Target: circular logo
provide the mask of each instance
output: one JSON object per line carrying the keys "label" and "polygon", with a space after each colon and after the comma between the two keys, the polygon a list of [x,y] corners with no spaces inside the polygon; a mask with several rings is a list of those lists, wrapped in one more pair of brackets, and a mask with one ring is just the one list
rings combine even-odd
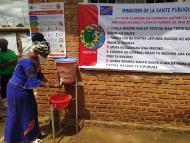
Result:
{"label": "circular logo", "polygon": [[102,27],[98,25],[94,24],[90,24],[90,25],[85,26],[80,33],[80,37],[82,44],[83,42],[84,47],[88,49],[92,49],[92,50],[100,48],[103,44],[105,40],[105,33]]}

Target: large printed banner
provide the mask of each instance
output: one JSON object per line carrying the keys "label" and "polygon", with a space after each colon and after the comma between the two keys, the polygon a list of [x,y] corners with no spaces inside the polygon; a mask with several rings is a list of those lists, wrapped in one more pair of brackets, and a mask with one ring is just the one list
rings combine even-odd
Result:
{"label": "large printed banner", "polygon": [[79,63],[81,67],[86,68],[107,69],[128,70],[154,72],[162,72],[169,73],[173,72],[186,73],[190,73],[190,3],[177,2],[177,3],[142,4],[79,4],[80,36],[80,52],[79,56],[80,60]]}
{"label": "large printed banner", "polygon": [[40,32],[44,34],[45,38],[49,43],[50,41],[51,50],[50,57],[65,57],[66,55],[65,33],[64,14],[64,3],[62,2],[58,2],[54,3],[40,3],[30,4],[29,7],[29,13],[30,23],[32,35],[36,33],[36,32]]}

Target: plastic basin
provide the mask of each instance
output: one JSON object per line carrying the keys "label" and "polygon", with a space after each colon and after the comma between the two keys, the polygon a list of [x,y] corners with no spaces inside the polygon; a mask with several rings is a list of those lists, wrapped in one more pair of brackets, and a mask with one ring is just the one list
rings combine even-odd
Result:
{"label": "plastic basin", "polygon": [[63,109],[67,108],[70,103],[72,99],[72,96],[68,94],[62,93],[56,93],[58,94],[54,94],[50,95],[50,97],[48,99],[50,103],[54,105],[54,108],[59,109]]}

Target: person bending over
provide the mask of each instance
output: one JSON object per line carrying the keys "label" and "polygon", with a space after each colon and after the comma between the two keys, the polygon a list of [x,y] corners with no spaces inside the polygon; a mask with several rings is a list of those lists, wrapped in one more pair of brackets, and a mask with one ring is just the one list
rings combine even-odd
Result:
{"label": "person bending over", "polygon": [[47,58],[47,57],[50,52],[50,47],[48,42],[44,41],[41,42],[37,41],[39,42],[34,42],[32,45],[32,52],[29,52],[27,57],[23,59],[18,60],[16,67],[11,79],[9,81],[7,87],[7,95],[8,103],[7,118],[5,130],[5,143],[19,143],[34,142],[36,143],[40,141],[36,138],[39,136],[40,132],[38,121],[38,117],[36,101],[34,96],[33,89],[34,89],[40,86],[55,87],[60,87],[60,85],[56,83],[50,84],[52,83],[48,83],[46,79],[40,71],[40,63],[45,60],[42,59]]}

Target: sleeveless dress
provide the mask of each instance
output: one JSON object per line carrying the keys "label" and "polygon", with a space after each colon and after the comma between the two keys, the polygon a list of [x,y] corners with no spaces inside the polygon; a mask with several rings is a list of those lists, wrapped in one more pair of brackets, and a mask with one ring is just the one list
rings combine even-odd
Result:
{"label": "sleeveless dress", "polygon": [[38,66],[35,61],[30,58],[26,58],[26,59],[19,60],[16,67],[12,77],[9,81],[7,87],[7,102],[8,100],[7,117],[5,131],[5,143],[12,143],[29,142],[35,139],[36,139],[40,132],[39,128],[37,106],[33,91],[34,88],[36,88],[41,85],[42,80],[43,76],[40,71]]}

